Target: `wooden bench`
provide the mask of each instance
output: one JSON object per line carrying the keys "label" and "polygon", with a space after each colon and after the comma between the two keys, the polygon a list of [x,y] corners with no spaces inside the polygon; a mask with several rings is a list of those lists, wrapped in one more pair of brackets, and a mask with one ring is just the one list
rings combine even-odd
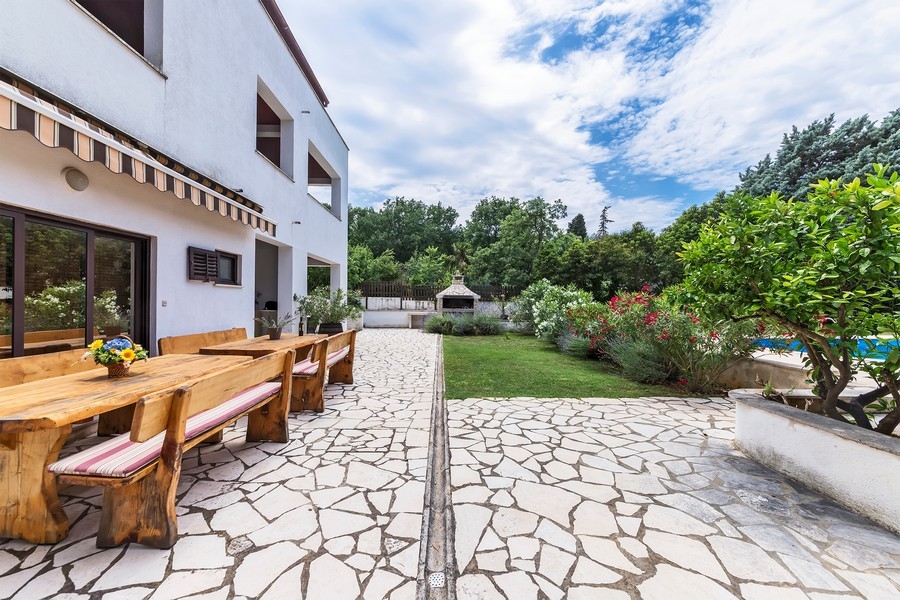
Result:
{"label": "wooden bench", "polygon": [[32,381],[84,371],[102,366],[96,364],[91,359],[82,361],[81,358],[85,352],[85,348],[78,348],[65,351],[4,359],[0,360],[0,388]]}
{"label": "wooden bench", "polygon": [[[85,347],[85,329],[80,327],[75,329],[31,331],[24,332],[24,345],[23,352],[25,356],[30,356],[64,351],[72,349]],[[0,335],[0,358],[11,356],[12,352],[12,338],[10,334]],[[100,337],[99,328],[93,327],[93,339]]]}
{"label": "wooden bench", "polygon": [[247,339],[247,333],[245,328],[232,328],[232,329],[164,337],[158,340],[158,350],[160,355],[173,354],[197,354],[201,347],[210,346],[240,340]]}
{"label": "wooden bench", "polygon": [[356,330],[349,330],[315,342],[308,358],[298,361],[293,368],[293,386],[291,400],[291,411],[313,410],[320,413],[324,410],[324,396],[325,374],[328,373],[328,383],[354,383],[352,370],[355,351]]}
{"label": "wooden bench", "polygon": [[181,469],[183,453],[248,414],[246,441],[290,441],[287,423],[294,351],[287,350],[262,357],[166,390],[144,396],[137,403],[130,433],[122,434],[49,465],[49,471],[56,474],[61,483],[104,487],[97,546],[104,548],[134,542],[159,548],[169,548],[176,542],[177,532],[175,497]]}

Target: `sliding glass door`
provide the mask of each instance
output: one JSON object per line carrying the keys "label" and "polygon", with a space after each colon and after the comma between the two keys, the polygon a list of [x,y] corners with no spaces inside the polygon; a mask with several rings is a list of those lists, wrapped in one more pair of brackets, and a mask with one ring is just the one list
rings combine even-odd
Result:
{"label": "sliding glass door", "polygon": [[147,345],[146,293],[148,277],[146,239],[0,208],[0,234],[4,243],[0,255],[0,302],[4,303],[0,316],[0,358],[45,353],[84,347],[94,339],[107,338],[124,333]]}

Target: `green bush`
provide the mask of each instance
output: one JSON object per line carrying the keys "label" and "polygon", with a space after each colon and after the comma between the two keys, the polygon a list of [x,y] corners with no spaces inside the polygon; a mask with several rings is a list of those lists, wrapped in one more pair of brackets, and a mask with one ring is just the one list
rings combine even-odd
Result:
{"label": "green bush", "polygon": [[502,326],[499,318],[491,315],[433,315],[424,322],[424,332],[461,336],[474,335],[478,336],[489,335],[496,335],[501,332]]}
{"label": "green bush", "polygon": [[452,333],[454,329],[454,324],[452,318],[448,315],[432,315],[425,320],[423,328],[425,332],[448,335]]}

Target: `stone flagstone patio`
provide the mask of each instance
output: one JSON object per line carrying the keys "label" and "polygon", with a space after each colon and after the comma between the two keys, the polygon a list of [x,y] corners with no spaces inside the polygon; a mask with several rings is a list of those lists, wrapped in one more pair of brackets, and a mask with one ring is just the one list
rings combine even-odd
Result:
{"label": "stone flagstone patio", "polygon": [[70,487],[60,493],[74,527],[68,539],[50,547],[0,539],[0,598],[81,600],[202,599],[410,600],[414,598],[503,599],[677,599],[718,598],[775,599],[900,598],[900,538],[743,457],[731,444],[734,409],[728,399],[471,399],[446,401],[454,520],[445,588],[431,588],[421,565],[422,520],[432,405],[439,338],[417,330],[367,330],[358,335],[354,385],[326,387],[326,412],[292,415],[290,444],[244,444],[242,423],[227,432],[224,443],[204,446],[187,454],[178,497],[180,538],[170,551],[131,545],[105,550],[95,548],[100,496],[96,489]]}

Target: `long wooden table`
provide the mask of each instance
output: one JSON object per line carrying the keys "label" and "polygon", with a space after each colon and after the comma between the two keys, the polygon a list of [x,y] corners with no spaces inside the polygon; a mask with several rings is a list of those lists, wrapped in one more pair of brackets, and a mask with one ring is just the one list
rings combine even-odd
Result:
{"label": "long wooden table", "polygon": [[283,333],[280,339],[273,340],[266,336],[245,339],[199,348],[200,353],[206,355],[222,355],[249,356],[255,358],[286,349],[293,349],[297,351],[296,356],[298,360],[305,357],[314,342],[327,336],[320,334],[312,334],[302,335]]}
{"label": "long wooden table", "polygon": [[131,366],[132,376],[119,379],[109,379],[105,369],[97,369],[20,384],[0,389],[0,537],[17,538],[36,543],[54,543],[63,539],[68,533],[69,523],[58,496],[55,476],[47,471],[46,466],[55,461],[72,428],[72,422],[132,406],[144,395],[214,372],[224,370],[249,360],[248,356],[167,355],[136,362]]}

